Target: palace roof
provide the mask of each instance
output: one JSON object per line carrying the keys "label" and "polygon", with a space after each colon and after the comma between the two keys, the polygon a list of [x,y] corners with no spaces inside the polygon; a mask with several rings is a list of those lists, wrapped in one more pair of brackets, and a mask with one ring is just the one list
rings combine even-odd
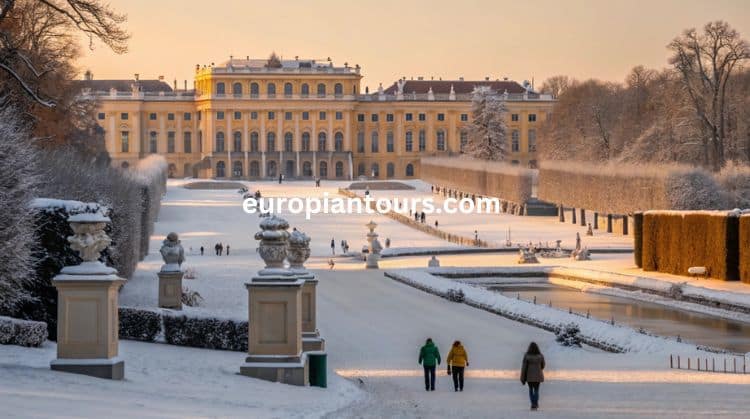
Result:
{"label": "palace roof", "polygon": [[[456,94],[470,94],[478,86],[488,86],[497,93],[501,94],[506,91],[510,94],[522,94],[527,91],[523,86],[514,81],[474,81],[452,80],[404,80],[403,94],[427,94],[431,87],[434,94],[450,94],[452,85]],[[398,82],[394,82],[391,86],[384,90],[385,94],[396,94],[398,91]]]}

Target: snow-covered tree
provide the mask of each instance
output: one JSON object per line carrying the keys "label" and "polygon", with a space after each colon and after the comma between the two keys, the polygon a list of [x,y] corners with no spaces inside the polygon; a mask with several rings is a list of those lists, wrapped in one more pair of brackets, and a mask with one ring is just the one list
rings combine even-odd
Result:
{"label": "snow-covered tree", "polygon": [[463,151],[474,158],[499,161],[505,159],[507,139],[506,117],[507,109],[501,97],[487,86],[480,86],[474,88],[472,103],[472,121],[468,141]]}
{"label": "snow-covered tree", "polygon": [[18,116],[19,112],[9,107],[0,111],[0,209],[0,282],[0,313],[12,311],[14,307],[27,297],[21,286],[33,276],[31,252],[34,241],[34,221],[28,206],[36,187],[36,168],[37,150],[30,142],[27,130],[19,123]]}

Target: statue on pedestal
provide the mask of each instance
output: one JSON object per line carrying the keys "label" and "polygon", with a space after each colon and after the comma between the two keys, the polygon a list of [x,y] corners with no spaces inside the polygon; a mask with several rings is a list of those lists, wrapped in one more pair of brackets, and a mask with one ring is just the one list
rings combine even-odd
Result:
{"label": "statue on pedestal", "polygon": [[182,246],[177,233],[171,232],[166,237],[160,250],[164,263],[160,270],[163,272],[170,272],[179,271],[181,264],[185,261],[184,250]]}

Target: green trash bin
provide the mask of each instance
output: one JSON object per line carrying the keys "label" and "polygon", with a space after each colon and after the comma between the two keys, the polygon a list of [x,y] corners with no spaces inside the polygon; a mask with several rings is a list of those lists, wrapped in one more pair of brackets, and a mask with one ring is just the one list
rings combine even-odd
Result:
{"label": "green trash bin", "polygon": [[323,388],[327,388],[327,354],[324,352],[308,352],[309,366],[309,380],[310,386],[315,386]]}

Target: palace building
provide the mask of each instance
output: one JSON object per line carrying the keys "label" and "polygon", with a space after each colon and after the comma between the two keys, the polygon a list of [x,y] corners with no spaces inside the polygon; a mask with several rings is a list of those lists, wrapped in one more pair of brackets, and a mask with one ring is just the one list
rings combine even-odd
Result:
{"label": "palace building", "polygon": [[554,99],[534,92],[530,85],[507,80],[484,81],[403,79],[384,89],[382,85],[373,93],[360,91],[361,71],[360,66],[334,66],[330,60],[282,60],[273,55],[268,59],[232,59],[220,65],[196,66],[193,90],[177,89],[162,80],[104,80],[95,80],[89,75],[81,83],[83,95],[97,99],[97,121],[105,133],[106,148],[116,166],[125,168],[149,154],[158,153],[167,159],[171,177],[233,178],[244,179],[277,178],[281,173],[287,178],[351,179],[361,177],[382,179],[418,177],[420,156],[459,155],[471,122],[471,93],[475,86],[488,85],[504,98],[508,109],[509,161],[532,168],[536,165],[536,145],[538,125],[550,114]]}

